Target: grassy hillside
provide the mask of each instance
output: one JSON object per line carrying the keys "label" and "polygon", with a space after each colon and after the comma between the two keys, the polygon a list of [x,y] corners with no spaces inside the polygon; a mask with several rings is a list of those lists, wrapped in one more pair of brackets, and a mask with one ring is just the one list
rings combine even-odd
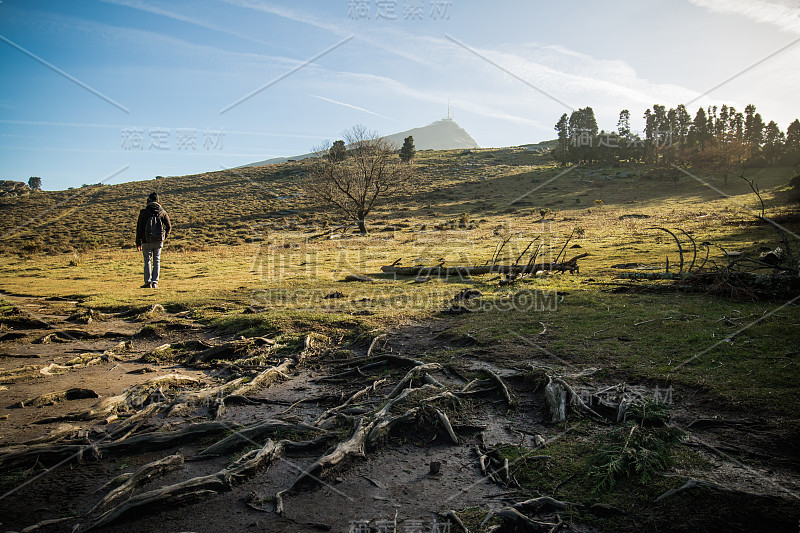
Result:
{"label": "grassy hillside", "polygon": [[[654,170],[640,165],[628,168],[561,169],[546,155],[518,149],[420,152],[414,165],[415,192],[410,196],[390,198],[371,217],[372,229],[406,223],[405,233],[419,234],[447,228],[454,217],[466,216],[479,231],[503,225],[522,234],[535,230],[542,217],[558,231],[578,226],[588,230],[593,226],[625,234],[656,222],[674,224],[701,234],[702,239],[719,238],[735,248],[748,245],[748,238],[737,241],[741,224],[748,225],[759,203],[744,181],[732,178],[728,185],[700,171],[696,180],[676,170]],[[149,191],[158,190],[176,228],[171,243],[172,250],[191,250],[213,245],[242,245],[261,238],[265,230],[311,232],[342,222],[338,214],[314,207],[304,200],[300,183],[308,164],[300,161],[262,167],[245,168],[106,186],[92,186],[66,191],[40,191],[25,197],[0,199],[0,207],[6,215],[0,221],[0,251],[57,254],[86,251],[95,248],[124,249],[133,245],[135,221]],[[791,210],[787,190],[792,168],[749,170],[764,193],[771,217]],[[641,224],[630,218],[608,226],[605,222],[642,211],[652,214],[655,219]],[[609,236],[602,232],[586,233],[596,243]],[[731,196],[726,198],[711,187]]]}

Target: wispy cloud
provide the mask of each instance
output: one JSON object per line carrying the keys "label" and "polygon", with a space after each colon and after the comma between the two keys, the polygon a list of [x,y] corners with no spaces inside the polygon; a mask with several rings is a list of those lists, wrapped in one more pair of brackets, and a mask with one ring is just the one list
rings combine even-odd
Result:
{"label": "wispy cloud", "polygon": [[165,17],[228,35],[254,43],[274,48],[276,44],[251,37],[241,32],[232,31],[229,27],[218,25],[199,18],[160,7],[156,5],[138,0],[100,0],[101,2],[129,8]]}
{"label": "wispy cloud", "polygon": [[443,111],[449,100],[454,108],[481,116],[520,124],[546,130],[553,129],[536,120],[530,118],[532,112],[510,113],[486,104],[497,99],[488,98],[485,92],[478,88],[467,91],[460,91],[458,96],[453,96],[453,91],[439,89],[419,88],[413,87],[391,77],[363,73],[349,72],[338,72],[337,76],[347,83],[360,87],[365,90],[369,89],[381,95],[382,98],[391,100],[390,95],[394,98],[402,100],[413,100],[441,105]]}
{"label": "wispy cloud", "polygon": [[281,6],[255,0],[222,0],[226,3],[243,8],[248,8],[309,25],[329,31],[340,36],[351,34],[342,25],[324,21],[305,12],[291,9]]}
{"label": "wispy cloud", "polygon": [[[475,48],[483,55],[520,77],[562,98],[572,95],[583,97],[590,93],[594,98],[611,97],[627,102],[631,101],[650,106],[654,102],[680,103],[697,96],[698,92],[687,88],[671,84],[653,83],[639,76],[634,68],[625,61],[600,59],[559,46],[544,46],[538,43],[502,46],[494,49],[484,48]],[[481,59],[471,56],[472,63]],[[509,79],[507,83],[512,84],[516,81]],[[487,68],[494,68],[487,64]]]}
{"label": "wispy cloud", "polygon": [[[395,45],[407,41],[411,34],[400,30],[378,26],[373,27],[355,26],[351,20],[340,18],[323,20],[306,12],[292,9],[257,0],[222,0],[228,4],[243,8],[251,9],[324,30],[339,36],[349,35],[355,33],[357,38],[374,48],[388,52],[395,56],[409,60],[420,65],[435,66],[435,62],[430,60],[429,54],[419,54],[406,50],[404,46]],[[425,37],[415,37],[421,42]]]}
{"label": "wispy cloud", "polygon": [[737,14],[748,18],[756,22],[770,24],[789,32],[800,34],[800,4],[794,1],[787,5],[761,0],[689,0],[691,3],[717,13]]}
{"label": "wispy cloud", "polygon": [[159,65],[163,65],[164,61],[174,62],[184,69],[204,69],[210,71],[219,72],[217,65],[222,66],[227,70],[232,70],[271,66],[278,68],[295,67],[303,61],[279,55],[234,51],[203,43],[193,42],[160,32],[107,23],[76,16],[36,11],[25,11],[28,21],[36,20],[50,26],[55,31],[68,31],[72,36],[77,33],[115,45],[128,46],[136,50],[138,54],[148,54],[159,59]]}
{"label": "wispy cloud", "polygon": [[310,94],[311,97],[334,104],[338,105],[363,112],[382,118],[393,120],[394,119],[385,115],[357,106],[343,102],[328,98],[316,95]]}
{"label": "wispy cloud", "polygon": [[[677,104],[697,97],[698,91],[676,85],[651,82],[639,76],[631,65],[620,59],[600,59],[565,47],[538,43],[513,44],[474,48],[482,54],[523,78],[554,94],[601,95],[648,106],[656,102],[671,102]],[[386,51],[393,55],[439,71],[442,78],[467,80],[466,74],[475,73],[475,62],[478,58],[465,56],[464,51],[456,48],[453,43],[444,38],[427,35],[418,35],[399,28],[389,28],[378,25],[352,25],[353,21],[342,17],[323,20],[308,12],[276,5],[260,0],[223,0],[229,4],[251,9],[304,24],[339,35],[355,33],[356,38],[367,43],[375,49]],[[494,77],[482,78],[478,85],[487,86]],[[734,0],[691,0],[698,2],[734,2]]]}

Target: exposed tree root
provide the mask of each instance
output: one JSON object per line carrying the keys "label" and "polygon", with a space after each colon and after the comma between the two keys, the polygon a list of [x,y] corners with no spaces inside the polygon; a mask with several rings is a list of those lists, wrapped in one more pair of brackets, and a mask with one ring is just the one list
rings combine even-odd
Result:
{"label": "exposed tree root", "polygon": [[66,461],[82,462],[87,456],[98,458],[103,454],[123,454],[131,451],[142,452],[158,450],[216,435],[237,428],[229,423],[215,422],[205,422],[190,425],[174,431],[163,431],[139,434],[114,441],[78,444],[48,444],[27,446],[21,445],[5,447],[0,455],[0,466],[11,469],[23,466],[30,466],[38,462],[46,466]]}
{"label": "exposed tree root", "polygon": [[514,401],[510,393],[508,388],[501,378],[494,372],[489,369],[482,369],[483,372],[490,377],[500,391],[506,402],[510,406],[514,405]]}
{"label": "exposed tree root", "polygon": [[683,485],[677,488],[668,490],[656,498],[655,501],[658,502],[676,495],[682,492],[703,488],[729,493],[741,494],[751,496],[755,496],[755,495],[747,492],[729,488],[715,483],[702,480],[692,479],[688,479]]}
{"label": "exposed tree root", "polygon": [[412,368],[407,373],[389,394],[388,397],[390,398],[394,397],[407,387],[410,387],[414,379],[420,379],[436,387],[443,388],[443,386],[428,373],[431,371],[440,371],[444,368],[438,363],[427,363]]}
{"label": "exposed tree root", "polygon": [[535,521],[512,507],[505,507],[498,510],[489,512],[479,527],[483,528],[490,520],[497,518],[502,522],[504,530],[512,531],[522,533],[539,533],[550,532],[553,527],[558,524]]}
{"label": "exposed tree root", "polygon": [[126,481],[111,491],[90,510],[87,514],[92,514],[107,508],[114,502],[125,496],[130,495],[138,485],[154,477],[183,467],[184,459],[181,454],[175,454],[144,465],[130,476]]}
{"label": "exposed tree root", "polygon": [[247,427],[238,430],[234,433],[206,448],[198,454],[197,458],[204,458],[229,454],[249,444],[252,444],[262,439],[279,431],[285,432],[308,433],[310,432],[325,433],[323,429],[305,424],[294,424],[278,420],[267,420],[260,423]]}
{"label": "exposed tree root", "polygon": [[188,499],[193,500],[222,492],[231,490],[235,484],[251,477],[260,469],[268,465],[271,461],[282,453],[283,444],[276,444],[270,439],[261,449],[249,452],[228,467],[214,474],[192,478],[188,480],[137,495],[104,513],[95,520],[86,526],[77,526],[77,531],[84,532],[103,526],[109,525],[132,511],[153,507],[160,508],[167,506],[181,505]]}
{"label": "exposed tree root", "polygon": [[54,404],[59,402],[80,399],[95,398],[99,397],[97,393],[91,389],[77,388],[72,388],[67,390],[48,393],[32,398],[24,400],[14,404],[14,407],[22,408],[31,406],[37,407]]}

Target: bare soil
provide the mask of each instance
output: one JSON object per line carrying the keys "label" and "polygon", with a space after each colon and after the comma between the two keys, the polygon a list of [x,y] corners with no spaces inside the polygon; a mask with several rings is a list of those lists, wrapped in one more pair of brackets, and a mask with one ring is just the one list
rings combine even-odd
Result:
{"label": "bare soil", "polygon": [[[174,374],[196,379],[189,392],[224,385],[236,377],[260,375],[262,368],[238,367],[235,362],[188,366],[181,357],[147,358],[158,347],[200,340],[214,347],[236,340],[233,335],[221,336],[193,321],[190,313],[171,313],[156,309],[145,317],[122,313],[101,315],[90,321],[70,317],[85,310],[77,302],[5,295],[20,312],[5,321],[1,334],[18,333],[0,341],[0,411],[0,530],[19,531],[46,520],[67,518],[63,522],[41,524],[37,531],[85,531],[99,515],[88,511],[113,489],[109,481],[169,455],[181,454],[185,460],[180,468],[151,476],[133,489],[133,496],[219,471],[234,463],[248,450],[259,450],[267,440],[309,441],[319,434],[302,435],[288,430],[255,437],[218,457],[199,459],[200,452],[242,428],[267,420],[314,426],[321,418],[329,422],[329,439],[321,447],[279,455],[226,490],[190,494],[185,501],[141,506],[92,531],[138,532],[147,531],[361,531],[364,523],[376,531],[434,531],[434,523],[447,524],[445,513],[453,509],[465,520],[537,496],[554,496],[546,491],[490,479],[481,470],[479,456],[506,443],[544,453],[576,425],[553,423],[541,389],[524,378],[534,363],[553,364],[547,356],[524,345],[472,346],[470,339],[448,334],[457,316],[395,329],[374,342],[370,339],[339,347],[311,339],[277,377],[245,393],[246,403],[232,401],[216,413],[219,402],[195,404],[176,412],[158,409],[135,426],[124,426],[137,410],[118,411],[118,417],[80,419],[77,415],[154,378]],[[701,472],[683,467],[668,473],[677,488],[690,478],[718,484],[742,512],[706,519],[720,531],[796,531],[800,510],[800,463],[794,427],[721,404],[701,390],[674,389],[682,400],[672,413],[672,422],[688,432],[684,444],[708,464]],[[385,404],[410,367],[379,357],[392,356],[442,364],[405,384],[414,394],[394,411],[399,416],[417,409],[405,419],[398,418],[384,438],[366,444],[363,456],[352,454],[299,483],[301,474],[350,436],[357,420],[369,420]],[[643,524],[657,524],[664,531],[689,531],[691,521],[678,515],[667,521],[662,515],[681,511],[669,504],[625,509],[626,519],[604,523],[579,514],[542,513],[537,518],[546,530],[576,531],[635,530]],[[228,425],[228,431],[190,438],[158,447],[146,446],[119,451],[101,446],[142,435],[153,435],[212,421]],[[54,446],[81,444],[83,455],[28,457],[18,463],[3,464],[18,447]],[[596,391],[617,383],[621,376],[595,378],[596,373],[571,370],[565,376],[577,390]],[[76,388],[92,390],[98,396],[25,405],[44,394]],[[182,389],[161,387],[135,408],[174,405]],[[429,398],[443,391],[462,391],[473,378],[484,392],[460,395],[460,404]],[[718,492],[690,493],[691,513],[720,501]],[[607,427],[570,412],[584,437]],[[510,388],[512,406],[481,372],[489,370]],[[374,389],[326,418],[324,414],[375,382]],[[437,354],[449,347],[463,348],[447,360],[425,360],[420,354]],[[459,443],[453,442],[434,409],[447,414]],[[264,369],[285,362],[285,354],[266,353]],[[78,356],[89,361],[110,351],[111,355],[87,366],[67,364]],[[45,344],[35,342],[56,332],[68,333]],[[280,513],[275,496],[289,487]],[[515,526],[501,522],[498,531],[515,531]]]}

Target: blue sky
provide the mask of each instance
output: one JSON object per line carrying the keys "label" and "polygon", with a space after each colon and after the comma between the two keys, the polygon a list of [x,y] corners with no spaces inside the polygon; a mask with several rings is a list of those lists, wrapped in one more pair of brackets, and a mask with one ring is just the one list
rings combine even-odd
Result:
{"label": "blue sky", "polygon": [[279,2],[255,0],[174,1],[142,0],[74,1],[1,0],[0,7],[0,179],[24,180],[40,175],[45,189],[62,189],[87,183],[112,183],[216,170],[274,157],[304,153],[358,123],[385,135],[425,125],[446,115],[449,100],[456,120],[483,146],[512,146],[554,138],[553,126],[561,114],[577,107],[593,106],[601,129],[614,130],[620,109],[630,108],[636,130],[645,109],[657,103],[671,107],[684,102],[692,114],[702,105],[726,103],[740,109],[753,102],[766,120],[775,120],[782,129],[800,115],[800,68],[800,4],[795,0],[623,0],[593,1],[343,0]]}

